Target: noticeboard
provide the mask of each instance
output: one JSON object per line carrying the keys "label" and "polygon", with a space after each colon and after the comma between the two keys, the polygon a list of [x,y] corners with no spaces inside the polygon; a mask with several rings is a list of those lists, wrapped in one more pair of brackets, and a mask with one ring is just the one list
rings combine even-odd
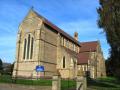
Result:
{"label": "noticeboard", "polygon": [[44,72],[44,66],[38,65],[36,67],[36,72]]}

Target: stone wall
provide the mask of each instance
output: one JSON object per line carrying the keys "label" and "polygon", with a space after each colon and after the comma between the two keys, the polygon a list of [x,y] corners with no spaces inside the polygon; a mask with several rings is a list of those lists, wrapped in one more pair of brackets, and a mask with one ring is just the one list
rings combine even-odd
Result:
{"label": "stone wall", "polygon": [[[36,76],[35,73],[35,66],[38,65],[38,52],[37,54],[39,46],[39,45],[37,41],[37,36],[38,36],[39,38],[40,34],[39,32],[38,34],[38,30],[40,33],[40,29],[42,24],[42,20],[37,17],[31,10],[28,15],[28,17],[27,15],[21,24],[20,23],[18,34],[16,46],[16,56],[15,58],[16,60],[13,73],[13,77],[17,76],[30,77],[32,74]],[[23,59],[24,45],[24,41],[26,37],[26,39],[28,38],[28,34],[30,34],[34,39],[34,45],[33,49],[34,47],[33,52],[34,52],[33,57],[32,59]],[[36,36],[36,31],[37,33],[37,34]],[[38,44],[38,48],[37,46]]]}
{"label": "stone wall", "polygon": [[[90,57],[88,61],[88,69],[87,69],[90,73],[90,77],[93,78],[95,78],[106,77],[106,73],[105,62],[101,48],[100,44],[98,44],[97,48],[96,46],[96,51],[90,52]],[[78,69],[83,66],[85,65],[78,65]],[[83,71],[84,71],[84,70],[83,69]]]}
{"label": "stone wall", "polygon": [[[105,77],[106,75],[105,61],[103,55],[100,44],[97,46],[97,51],[93,52],[91,52],[91,60],[93,63],[92,67],[94,68],[94,74],[95,78]],[[90,71],[93,72],[93,70]]]}
{"label": "stone wall", "polygon": [[[60,56],[58,60],[57,69],[58,69],[60,73],[62,78],[75,78],[77,75],[77,57],[76,57],[67,51],[66,51],[65,47],[61,46],[60,45],[60,50],[59,54]],[[65,57],[65,68],[63,68],[63,57]],[[75,64],[75,62],[76,62],[76,63]]]}
{"label": "stone wall", "polygon": [[57,57],[57,33],[54,32],[49,28],[45,25],[43,25],[42,29],[44,32],[44,37],[41,37],[41,41],[40,45],[41,43],[40,51],[42,55],[41,56],[40,61],[40,65],[43,65],[45,68],[45,76],[52,76],[57,70],[56,71]]}
{"label": "stone wall", "polygon": [[[31,10],[20,25],[17,39],[16,50],[16,60],[13,73],[13,76],[33,77],[42,76],[51,76],[55,74],[58,70],[59,71],[64,79],[65,76],[65,78],[69,76],[70,78],[76,77],[77,73],[77,56],[75,56],[76,52],[78,52],[78,45],[76,44],[77,45],[76,50],[72,51],[72,49],[70,50],[70,48],[65,46],[61,46],[61,37],[64,37],[66,41],[67,39],[67,38],[63,36],[58,32],[56,31],[52,28],[44,23],[42,19],[44,19],[39,17],[32,11]],[[24,44],[25,39],[28,39],[29,35],[34,39],[33,50],[33,55],[32,59],[28,58],[23,58],[24,47],[25,43]],[[38,65],[43,65],[45,69],[45,72],[43,73],[36,73],[35,68]],[[65,68],[63,68],[63,58],[65,55]],[[70,51],[69,52],[65,49],[69,49]],[[28,53],[28,51],[27,51],[24,53]],[[64,45],[65,44],[66,42],[64,41]],[[28,40],[27,41],[28,43]],[[73,47],[73,44],[72,45]]]}

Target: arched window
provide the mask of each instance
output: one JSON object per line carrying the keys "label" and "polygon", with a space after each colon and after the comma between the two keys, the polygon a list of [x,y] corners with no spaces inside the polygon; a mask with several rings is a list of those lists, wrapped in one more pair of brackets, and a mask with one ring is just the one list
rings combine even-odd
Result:
{"label": "arched window", "polygon": [[26,59],[24,58],[28,59],[32,59],[33,55],[33,50],[34,38],[30,36],[32,35],[28,34],[28,37],[26,39],[25,37],[24,46],[23,59]]}
{"label": "arched window", "polygon": [[28,36],[28,40],[27,51],[27,59],[29,59],[29,55],[30,45],[30,33]]}
{"label": "arched window", "polygon": [[63,58],[63,68],[65,68],[65,55]]}
{"label": "arched window", "polygon": [[31,48],[30,59],[32,59],[33,53],[33,45],[34,39],[32,37],[31,44]]}
{"label": "arched window", "polygon": [[27,42],[25,38],[24,43],[24,50],[23,55],[23,59],[25,59],[26,51],[26,42]]}

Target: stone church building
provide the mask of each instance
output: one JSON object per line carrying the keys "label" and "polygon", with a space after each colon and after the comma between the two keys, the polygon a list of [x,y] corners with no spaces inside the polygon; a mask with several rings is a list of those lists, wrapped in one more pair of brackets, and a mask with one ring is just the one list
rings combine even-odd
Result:
{"label": "stone church building", "polygon": [[[79,53],[81,53],[81,49],[82,45],[78,40],[78,33],[76,32],[75,31],[74,38],[53,24],[45,18],[40,15],[35,11],[32,8],[24,19],[20,25],[17,37],[16,50],[16,59],[14,67],[13,76],[14,77],[34,78],[47,77],[51,77],[55,74],[58,73],[60,74],[62,78],[74,78],[78,75],[77,74],[80,64],[81,65],[80,61],[81,62]],[[40,65],[38,66],[44,66],[44,71],[42,72],[36,72],[36,66]],[[103,58],[100,58],[101,61],[103,61]],[[104,56],[101,53],[102,57]]]}
{"label": "stone church building", "polygon": [[105,77],[106,76],[105,61],[104,56],[103,58],[103,53],[101,49],[100,42],[98,41],[93,41],[89,42],[83,42],[79,45],[81,45],[80,51],[78,55],[78,70],[81,70],[85,72],[83,73],[89,74],[90,77],[93,78]]}
{"label": "stone church building", "polygon": [[[50,77],[56,73],[59,72],[63,78],[73,77],[77,75],[77,55],[79,52],[80,48],[80,44],[78,41],[77,33],[75,34],[75,38],[72,37],[56,26],[43,17],[41,16],[33,10],[30,10],[28,14],[20,25],[17,39],[16,58],[15,66],[14,69],[13,76],[22,77],[31,77],[31,75],[34,79],[37,76],[41,77],[43,76]],[[39,65],[44,66],[45,70],[44,72],[39,72],[37,73],[35,69],[37,65]]]}

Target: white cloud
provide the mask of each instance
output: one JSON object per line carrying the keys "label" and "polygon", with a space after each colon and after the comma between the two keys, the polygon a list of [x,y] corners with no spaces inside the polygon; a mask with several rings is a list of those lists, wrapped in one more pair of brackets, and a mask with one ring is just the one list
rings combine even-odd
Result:
{"label": "white cloud", "polygon": [[[105,40],[105,36],[102,34],[100,34],[101,30],[98,29],[96,24],[96,20],[97,16],[96,9],[98,6],[98,0],[57,0],[49,0],[51,1],[45,0],[23,0],[19,1],[13,0],[14,1],[6,0],[7,1],[3,0],[1,2],[0,8],[1,10],[0,14],[1,18],[0,23],[0,43],[0,57],[2,57],[6,59],[8,61],[12,61],[14,58],[15,49],[16,41],[16,36],[18,29],[18,25],[23,19],[27,13],[29,8],[34,5],[34,9],[40,12],[43,16],[47,17],[49,21],[56,22],[54,23],[59,25],[58,26],[68,33],[73,36],[73,35],[75,31],[79,32],[79,40],[82,41],[87,41],[100,39],[101,43],[102,43],[102,47],[105,53],[105,54],[103,55],[108,56],[107,52],[108,50],[107,44]],[[65,23],[62,23],[63,22]]]}
{"label": "white cloud", "polygon": [[95,36],[100,35],[101,30],[99,30],[97,26],[95,21],[91,21],[87,20],[89,21],[85,20],[87,21],[83,20],[85,21],[77,21],[65,23],[60,24],[59,26],[67,32],[70,32],[68,33],[72,34],[76,31],[79,33],[80,37],[85,37],[83,36],[91,37]]}
{"label": "white cloud", "polygon": [[81,42],[85,41],[83,42],[87,41],[91,41],[100,40],[102,48],[104,55],[104,56],[106,59],[109,55],[108,51],[109,49],[109,45],[108,45],[106,40],[105,35],[104,33],[100,33],[103,31],[97,27],[96,21],[90,20],[84,21],[86,20],[83,21],[78,21],[74,22],[62,23],[59,25],[58,26],[62,29],[68,33],[73,36],[73,35],[76,30],[79,34],[79,41]]}

